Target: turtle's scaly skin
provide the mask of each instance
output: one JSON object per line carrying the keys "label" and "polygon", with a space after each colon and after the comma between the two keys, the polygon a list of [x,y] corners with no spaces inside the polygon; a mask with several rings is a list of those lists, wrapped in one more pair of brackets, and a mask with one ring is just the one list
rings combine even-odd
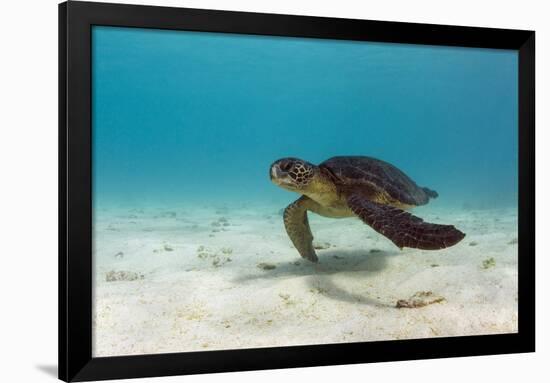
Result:
{"label": "turtle's scaly skin", "polygon": [[276,161],[270,168],[270,178],[276,185],[303,195],[285,209],[284,218],[285,227],[290,238],[301,256],[316,263],[317,257],[312,245],[312,236],[307,217],[308,210],[327,217],[339,218],[356,216],[375,230],[388,238],[400,248],[407,247],[431,250],[446,248],[459,242],[465,235],[453,226],[428,223],[402,209],[425,204],[431,199],[438,196],[436,192],[425,187],[420,187],[404,173],[389,163],[369,157],[350,156],[348,157],[333,157],[317,166],[296,158],[287,158]]}

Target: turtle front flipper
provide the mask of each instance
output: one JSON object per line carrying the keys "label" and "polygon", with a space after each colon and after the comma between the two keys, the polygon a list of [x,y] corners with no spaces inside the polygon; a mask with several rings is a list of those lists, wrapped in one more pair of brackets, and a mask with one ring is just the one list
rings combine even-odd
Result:
{"label": "turtle front flipper", "polygon": [[307,215],[308,203],[314,202],[307,197],[303,196],[285,208],[284,214],[284,222],[287,233],[296,248],[302,257],[312,262],[317,262],[318,259],[312,244],[313,238],[310,228]]}
{"label": "turtle front flipper", "polygon": [[375,230],[389,239],[400,248],[407,247],[428,250],[435,250],[453,246],[464,238],[465,234],[458,230],[452,225],[443,225],[424,222],[421,218],[415,216],[403,210],[394,207],[373,202],[358,194],[352,194],[347,199],[348,205],[354,213],[364,222],[369,225]]}

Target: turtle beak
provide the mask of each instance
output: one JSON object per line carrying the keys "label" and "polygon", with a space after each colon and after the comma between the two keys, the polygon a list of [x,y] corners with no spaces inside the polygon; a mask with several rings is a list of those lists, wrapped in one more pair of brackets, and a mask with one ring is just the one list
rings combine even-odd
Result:
{"label": "turtle beak", "polygon": [[270,177],[271,181],[276,182],[274,183],[280,184],[280,182],[281,178],[285,176],[287,174],[281,170],[278,164],[273,164],[270,171]]}
{"label": "turtle beak", "polygon": [[282,170],[277,162],[271,166],[270,171],[270,179],[272,182],[278,186],[285,187],[285,188],[292,187],[293,183],[289,180],[288,173],[288,172]]}

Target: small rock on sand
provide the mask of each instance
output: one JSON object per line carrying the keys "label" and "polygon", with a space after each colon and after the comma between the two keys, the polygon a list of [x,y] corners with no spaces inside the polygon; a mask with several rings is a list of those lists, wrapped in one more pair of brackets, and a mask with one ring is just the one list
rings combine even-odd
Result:
{"label": "small rock on sand", "polygon": [[325,243],[314,243],[313,245],[314,249],[318,250],[327,249],[331,247],[331,244],[327,242],[323,242]]}
{"label": "small rock on sand", "polygon": [[143,274],[139,274],[135,272],[129,271],[115,271],[113,270],[106,273],[106,281],[108,282],[121,281],[133,281],[137,280],[144,279],[144,275]]}
{"label": "small rock on sand", "polygon": [[276,268],[277,266],[275,264],[267,263],[260,263],[256,266],[259,268],[263,270],[272,270]]}
{"label": "small rock on sand", "polygon": [[396,304],[396,308],[418,308],[426,306],[432,304],[445,302],[445,298],[441,296],[436,295],[430,291],[421,291],[417,292],[408,299],[398,300]]}

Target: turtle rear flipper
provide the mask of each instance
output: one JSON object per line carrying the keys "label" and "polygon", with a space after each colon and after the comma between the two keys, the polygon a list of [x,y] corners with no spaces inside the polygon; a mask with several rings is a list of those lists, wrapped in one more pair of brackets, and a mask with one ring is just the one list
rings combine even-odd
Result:
{"label": "turtle rear flipper", "polygon": [[307,204],[312,201],[306,197],[301,197],[286,208],[284,212],[284,220],[285,228],[291,240],[301,256],[306,259],[312,262],[317,262],[318,259],[312,244],[313,238],[310,228],[307,215]]}
{"label": "turtle rear flipper", "polygon": [[465,234],[458,230],[452,225],[443,225],[424,222],[421,218],[415,216],[403,210],[394,207],[373,202],[358,194],[352,194],[347,199],[348,205],[354,213],[364,222],[369,225],[375,230],[388,238],[400,248],[406,247],[430,250],[435,250],[453,246],[464,238]]}

